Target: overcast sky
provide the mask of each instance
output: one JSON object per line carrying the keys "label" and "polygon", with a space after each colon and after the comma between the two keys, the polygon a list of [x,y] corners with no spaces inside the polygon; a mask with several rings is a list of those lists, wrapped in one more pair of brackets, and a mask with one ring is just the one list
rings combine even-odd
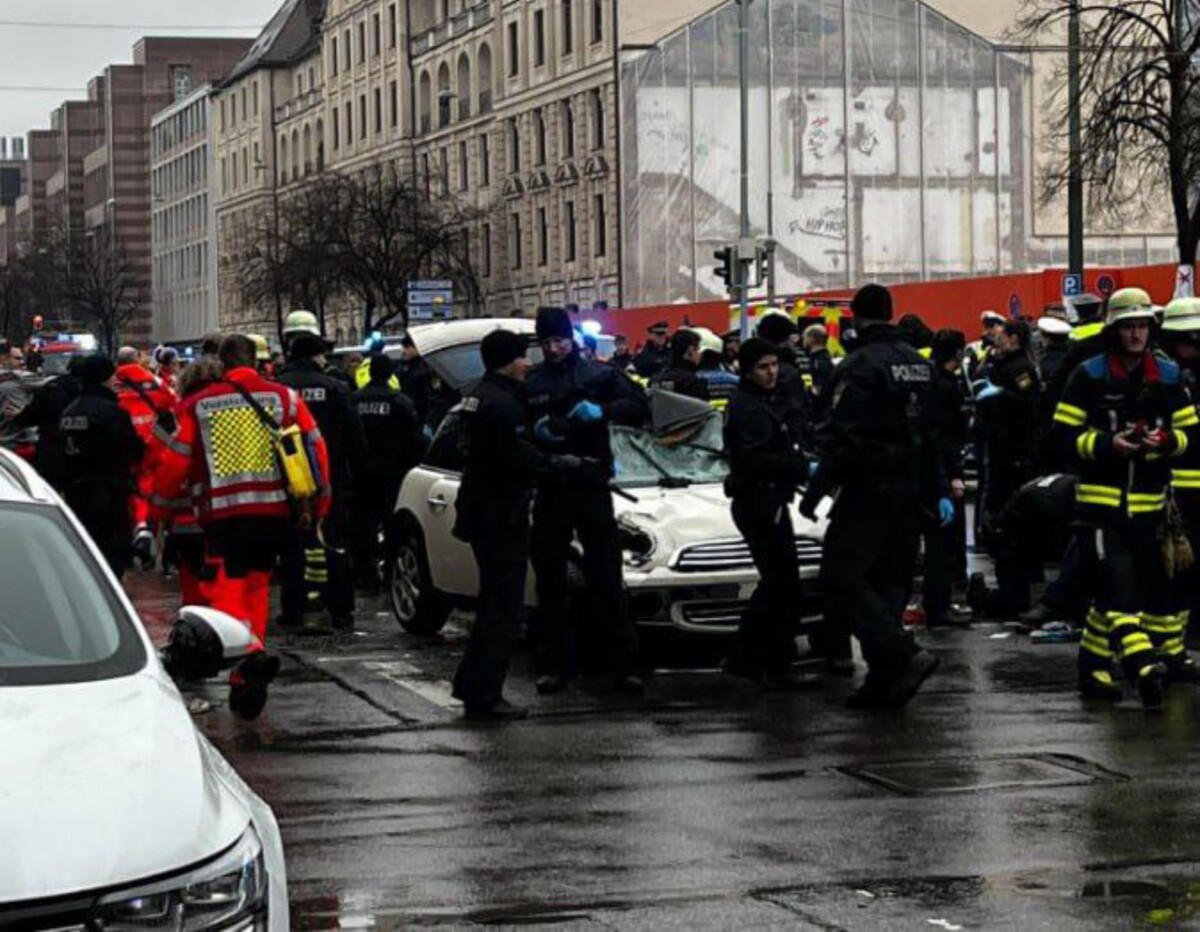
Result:
{"label": "overcast sky", "polygon": [[[133,44],[144,34],[177,35],[255,36],[283,0],[0,0],[0,136],[24,136],[29,130],[48,126],[49,113],[65,99],[85,98],[87,81],[109,63],[129,63]],[[60,27],[19,26],[14,23],[55,23]],[[50,91],[15,90],[30,87],[52,87]],[[185,32],[165,27],[203,27]],[[112,25],[132,28],[73,28]]]}

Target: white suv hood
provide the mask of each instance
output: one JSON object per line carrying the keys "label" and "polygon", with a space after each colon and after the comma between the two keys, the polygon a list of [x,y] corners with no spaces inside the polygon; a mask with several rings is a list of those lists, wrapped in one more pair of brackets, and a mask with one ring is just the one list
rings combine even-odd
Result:
{"label": "white suv hood", "polygon": [[245,809],[215,777],[201,753],[198,734],[176,690],[152,662],[138,675],[100,682],[54,686],[0,688],[0,746],[3,757],[0,790],[0,904],[110,887],[185,868],[222,850],[237,840],[250,819]]}

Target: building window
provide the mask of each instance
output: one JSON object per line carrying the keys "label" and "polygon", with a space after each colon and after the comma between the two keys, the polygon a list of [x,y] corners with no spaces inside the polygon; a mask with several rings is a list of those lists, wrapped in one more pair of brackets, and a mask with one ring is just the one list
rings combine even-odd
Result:
{"label": "building window", "polygon": [[569,99],[562,102],[561,107],[562,141],[562,153],[564,159],[575,158],[575,124],[573,108],[573,103]]}
{"label": "building window", "polygon": [[538,232],[538,262],[539,266],[544,266],[548,264],[548,228],[547,211],[545,207],[539,207],[537,212]]}
{"label": "building window", "polygon": [[533,112],[535,151],[535,166],[542,166],[546,165],[547,155],[546,134],[545,123],[542,110],[538,109]]}
{"label": "building window", "polygon": [[388,21],[387,25],[388,39],[388,48],[395,48],[397,44],[397,29],[398,25],[397,12],[397,5],[394,3],[388,7]]}
{"label": "building window", "polygon": [[332,123],[331,127],[332,143],[332,148],[334,151],[338,150],[340,142],[340,110],[335,106],[332,110]]}
{"label": "building window", "polygon": [[338,46],[336,36],[329,42],[330,75],[333,77],[337,76],[339,71],[338,58]]}
{"label": "building window", "polygon": [[374,13],[372,19],[371,41],[372,57],[379,57],[381,50],[381,18],[379,13]]}
{"label": "building window", "polygon": [[510,248],[510,252],[513,269],[520,269],[522,265],[522,242],[521,217],[519,213],[515,212],[511,214],[510,233],[511,237]]}
{"label": "building window", "polygon": [[247,109],[247,96],[246,89],[244,86],[240,92],[240,100],[241,118],[244,123],[247,119],[248,112]]}
{"label": "building window", "polygon": [[534,63],[535,67],[542,67],[545,63],[545,33],[544,22],[545,16],[543,10],[536,10],[534,14],[533,22],[534,26]]}
{"label": "building window", "polygon": [[345,105],[345,127],[346,145],[349,146],[353,144],[353,104],[348,100]]}
{"label": "building window", "polygon": [[192,68],[187,65],[170,65],[171,81],[174,93],[174,99],[178,100],[187,96],[192,91]]}
{"label": "building window", "polygon": [[365,23],[359,23],[357,27],[358,37],[358,63],[361,64],[365,62],[367,55],[366,28]]}
{"label": "building window", "polygon": [[518,127],[516,118],[509,118],[507,122],[508,150],[508,169],[510,174],[517,174],[520,170],[520,144]]}
{"label": "building window", "polygon": [[561,20],[562,30],[562,53],[564,57],[571,55],[573,51],[573,31],[572,0],[561,0],[562,6],[561,8],[562,12]]}
{"label": "building window", "polygon": [[509,23],[507,32],[508,72],[509,77],[517,77],[520,71],[519,66],[518,25],[515,21]]}
{"label": "building window", "polygon": [[595,194],[593,201],[593,208],[595,228],[594,235],[595,248],[593,253],[597,257],[602,257],[606,255],[607,238],[605,203],[605,198],[603,194]]}
{"label": "building window", "polygon": [[249,168],[248,149],[243,148],[242,153],[242,181],[243,185],[247,185],[249,176]]}
{"label": "building window", "polygon": [[482,224],[481,233],[482,256],[481,259],[481,274],[485,277],[490,277],[492,273],[492,259],[491,228],[489,223]]}
{"label": "building window", "polygon": [[383,119],[382,104],[382,90],[376,87],[373,92],[374,120],[375,133],[380,134],[383,128],[382,123]]}
{"label": "building window", "polygon": [[459,179],[458,190],[464,192],[469,189],[469,164],[468,145],[466,141],[462,141],[458,143]]}
{"label": "building window", "polygon": [[359,136],[360,140],[366,140],[368,129],[367,99],[365,94],[359,96]]}
{"label": "building window", "polygon": [[259,106],[258,85],[257,81],[253,81],[251,89],[252,95],[252,113],[257,114],[259,110]]}
{"label": "building window", "polygon": [[604,107],[601,89],[594,89],[590,92],[592,125],[591,132],[591,147],[593,151],[603,148],[604,144]]}
{"label": "building window", "polygon": [[221,185],[222,193],[228,192],[228,161],[226,157],[222,157],[221,162]]}
{"label": "building window", "polygon": [[396,81],[392,81],[389,88],[390,100],[390,127],[395,128],[398,124],[398,86]]}
{"label": "building window", "polygon": [[490,185],[490,139],[489,135],[485,133],[479,137],[479,166],[480,178],[479,182],[481,187],[486,187]]}
{"label": "building window", "polygon": [[564,261],[568,263],[576,261],[576,214],[574,201],[566,201],[564,205]]}
{"label": "building window", "polygon": [[351,31],[347,28],[343,33],[343,57],[346,69],[350,71],[353,61],[351,47]]}
{"label": "building window", "polygon": [[431,195],[431,176],[429,156],[427,153],[423,153],[421,157],[422,174],[423,178],[425,196],[428,200]]}
{"label": "building window", "polygon": [[593,44],[600,44],[603,40],[604,26],[604,5],[603,0],[592,0],[592,33],[591,40]]}
{"label": "building window", "polygon": [[220,129],[223,134],[226,131],[227,117],[226,99],[222,99],[220,109]]}

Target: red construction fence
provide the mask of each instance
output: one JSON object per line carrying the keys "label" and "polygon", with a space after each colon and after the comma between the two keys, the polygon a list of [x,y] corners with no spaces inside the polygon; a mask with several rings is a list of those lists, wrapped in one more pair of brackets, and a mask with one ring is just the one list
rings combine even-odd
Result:
{"label": "red construction fence", "polygon": [[[1064,269],[1049,269],[1038,272],[927,282],[906,283],[889,286],[895,300],[897,318],[910,312],[919,315],[932,330],[947,327],[961,330],[971,338],[978,332],[981,312],[991,309],[1007,316],[1040,317],[1046,307],[1061,304]],[[665,320],[673,330],[682,325],[703,326],[720,333],[737,326],[736,311],[725,301],[614,309],[601,312],[586,312],[581,316],[601,321],[606,333],[625,334],[633,345],[643,342],[647,326]],[[1175,264],[1086,270],[1083,290],[1103,296],[1122,287],[1135,286],[1145,288],[1157,303],[1166,303],[1174,295],[1177,272]],[[854,290],[815,292],[779,303],[785,307],[796,306],[800,317],[810,313],[806,304],[837,298],[849,298]]]}

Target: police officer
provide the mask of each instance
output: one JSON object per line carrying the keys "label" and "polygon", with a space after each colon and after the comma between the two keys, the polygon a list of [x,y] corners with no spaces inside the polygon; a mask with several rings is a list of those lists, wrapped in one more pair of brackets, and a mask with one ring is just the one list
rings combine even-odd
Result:
{"label": "police officer", "polygon": [[636,374],[645,379],[650,379],[668,364],[670,357],[668,346],[669,326],[664,320],[653,324],[647,328],[647,341],[633,361],[633,367]]}
{"label": "police officer", "polygon": [[739,349],[740,382],[730,404],[725,429],[725,445],[731,469],[726,485],[735,524],[748,546],[760,579],[740,621],[737,639],[723,666],[724,672],[780,688],[802,683],[790,671],[799,624],[801,588],[790,509],[797,489],[807,475],[807,463],[799,441],[804,431],[803,412],[792,396],[781,391],[778,385],[779,363],[775,346],[758,337],[747,340]]}
{"label": "police officer", "polygon": [[779,363],[778,390],[792,397],[793,403],[803,411],[804,422],[808,425],[802,443],[806,449],[812,446],[812,431],[816,424],[812,414],[811,393],[813,383],[810,362],[807,356],[796,351],[799,340],[797,328],[791,317],[782,310],[770,309],[764,313],[757,326],[756,335],[765,340],[775,348]]}
{"label": "police officer", "polygon": [[725,414],[731,399],[737,388],[739,380],[737,375],[725,366],[723,356],[723,341],[710,330],[703,328],[694,328],[701,338],[701,353],[696,375],[706,383],[710,403],[715,410]]}
{"label": "police officer", "polygon": [[608,360],[608,364],[617,369],[623,372],[628,371],[633,364],[633,356],[629,349],[627,337],[622,334],[617,334],[614,338],[614,351],[612,357]]}
{"label": "police officer", "polygon": [[33,464],[41,476],[56,489],[62,491],[67,477],[63,469],[62,458],[62,447],[59,437],[60,422],[65,409],[82,394],[82,383],[78,375],[80,366],[86,358],[76,356],[69,361],[66,373],[56,377],[37,389],[29,403],[13,421],[13,432],[30,428],[37,429],[37,445],[33,460]]}
{"label": "police officer", "polygon": [[317,592],[323,593],[335,630],[353,629],[354,593],[345,548],[352,479],[362,470],[367,450],[362,425],[345,383],[325,372],[325,355],[331,347],[313,320],[290,332],[287,346],[288,362],[275,378],[280,384],[295,390],[311,411],[328,448],[332,494],[330,512],[320,531],[296,542],[283,556],[282,624],[286,627],[301,625],[307,604]]}
{"label": "police officer", "polygon": [[467,719],[504,720],[524,718],[528,711],[503,699],[503,690],[511,652],[511,643],[518,630],[523,605],[530,548],[530,510],[535,482],[547,459],[530,440],[525,380],[531,365],[526,355],[527,338],[505,330],[492,331],[479,346],[487,374],[462,402],[468,445],[465,469],[457,500],[456,536],[470,543],[480,573],[477,615],[465,653],[454,677],[453,695],[462,701]]}
{"label": "police officer", "polygon": [[129,415],[119,404],[115,390],[116,367],[106,356],[94,355],[83,360],[78,367],[82,395],[65,408],[59,426],[60,459],[64,477],[64,498],[98,546],[115,574],[119,577],[128,569],[131,558],[131,520],[129,504],[135,473],[145,453],[145,445],[136,431]]}
{"label": "police officer", "polygon": [[387,356],[379,353],[370,359],[370,379],[366,387],[354,393],[352,401],[365,433],[367,452],[363,470],[356,476],[353,513],[354,563],[357,585],[364,590],[375,591],[379,588],[378,559],[378,536],[381,525],[394,509],[398,491],[407,472],[419,462],[425,448],[422,427],[414,403],[391,385],[394,378],[394,366]]}
{"label": "police officer", "polygon": [[567,563],[572,537],[577,538],[583,550],[582,566],[590,607],[607,643],[607,667],[614,675],[614,685],[621,691],[642,692],[643,684],[634,674],[636,640],[623,595],[622,559],[609,482],[614,462],[609,439],[609,424],[641,425],[648,413],[645,397],[629,378],[611,367],[586,362],[577,351],[571,319],[563,308],[540,308],[535,330],[545,361],[529,374],[527,388],[537,441],[545,451],[596,460],[598,468],[569,482],[553,477],[539,480],[534,509],[532,551],[543,630],[542,642],[548,672],[537,680],[540,693],[560,692],[574,671],[571,642],[578,629],[568,614]]}
{"label": "police officer", "polygon": [[923,508],[935,508],[943,524],[953,521],[954,506],[946,494],[932,412],[933,367],[904,342],[892,324],[892,298],[886,288],[873,284],[861,288],[851,301],[858,343],[835,374],[831,398],[831,415],[818,436],[819,465],[802,501],[801,512],[811,518],[822,497],[840,487],[825,539],[821,578],[834,618],[844,619],[860,642],[869,668],[865,684],[847,703],[853,708],[899,708],[906,704],[938,666],[938,658],[917,646],[900,621],[911,582],[918,546]]}
{"label": "police officer", "polygon": [[1181,638],[1170,633],[1171,646],[1155,644],[1157,606],[1167,585],[1159,534],[1172,467],[1197,442],[1200,418],[1187,392],[1179,367],[1149,349],[1155,314],[1148,293],[1132,287],[1115,293],[1109,303],[1104,334],[1106,350],[1081,364],[1071,376],[1055,411],[1055,437],[1065,458],[1073,460],[1077,469],[1075,538],[1096,586],[1093,608],[1088,617],[1079,654],[1079,688],[1085,696],[1116,700],[1124,695],[1109,673],[1114,657],[1148,708],[1161,705],[1163,684],[1173,665],[1186,661]]}
{"label": "police officer", "polygon": [[704,401],[710,400],[708,383],[697,375],[701,351],[701,335],[694,331],[685,328],[675,332],[670,341],[670,362],[651,379],[651,386]]}
{"label": "police officer", "polygon": [[813,417],[818,422],[828,415],[829,389],[834,375],[835,367],[832,356],[828,348],[829,334],[824,324],[816,323],[806,327],[802,335],[802,348],[809,360],[809,365],[812,376]]}

